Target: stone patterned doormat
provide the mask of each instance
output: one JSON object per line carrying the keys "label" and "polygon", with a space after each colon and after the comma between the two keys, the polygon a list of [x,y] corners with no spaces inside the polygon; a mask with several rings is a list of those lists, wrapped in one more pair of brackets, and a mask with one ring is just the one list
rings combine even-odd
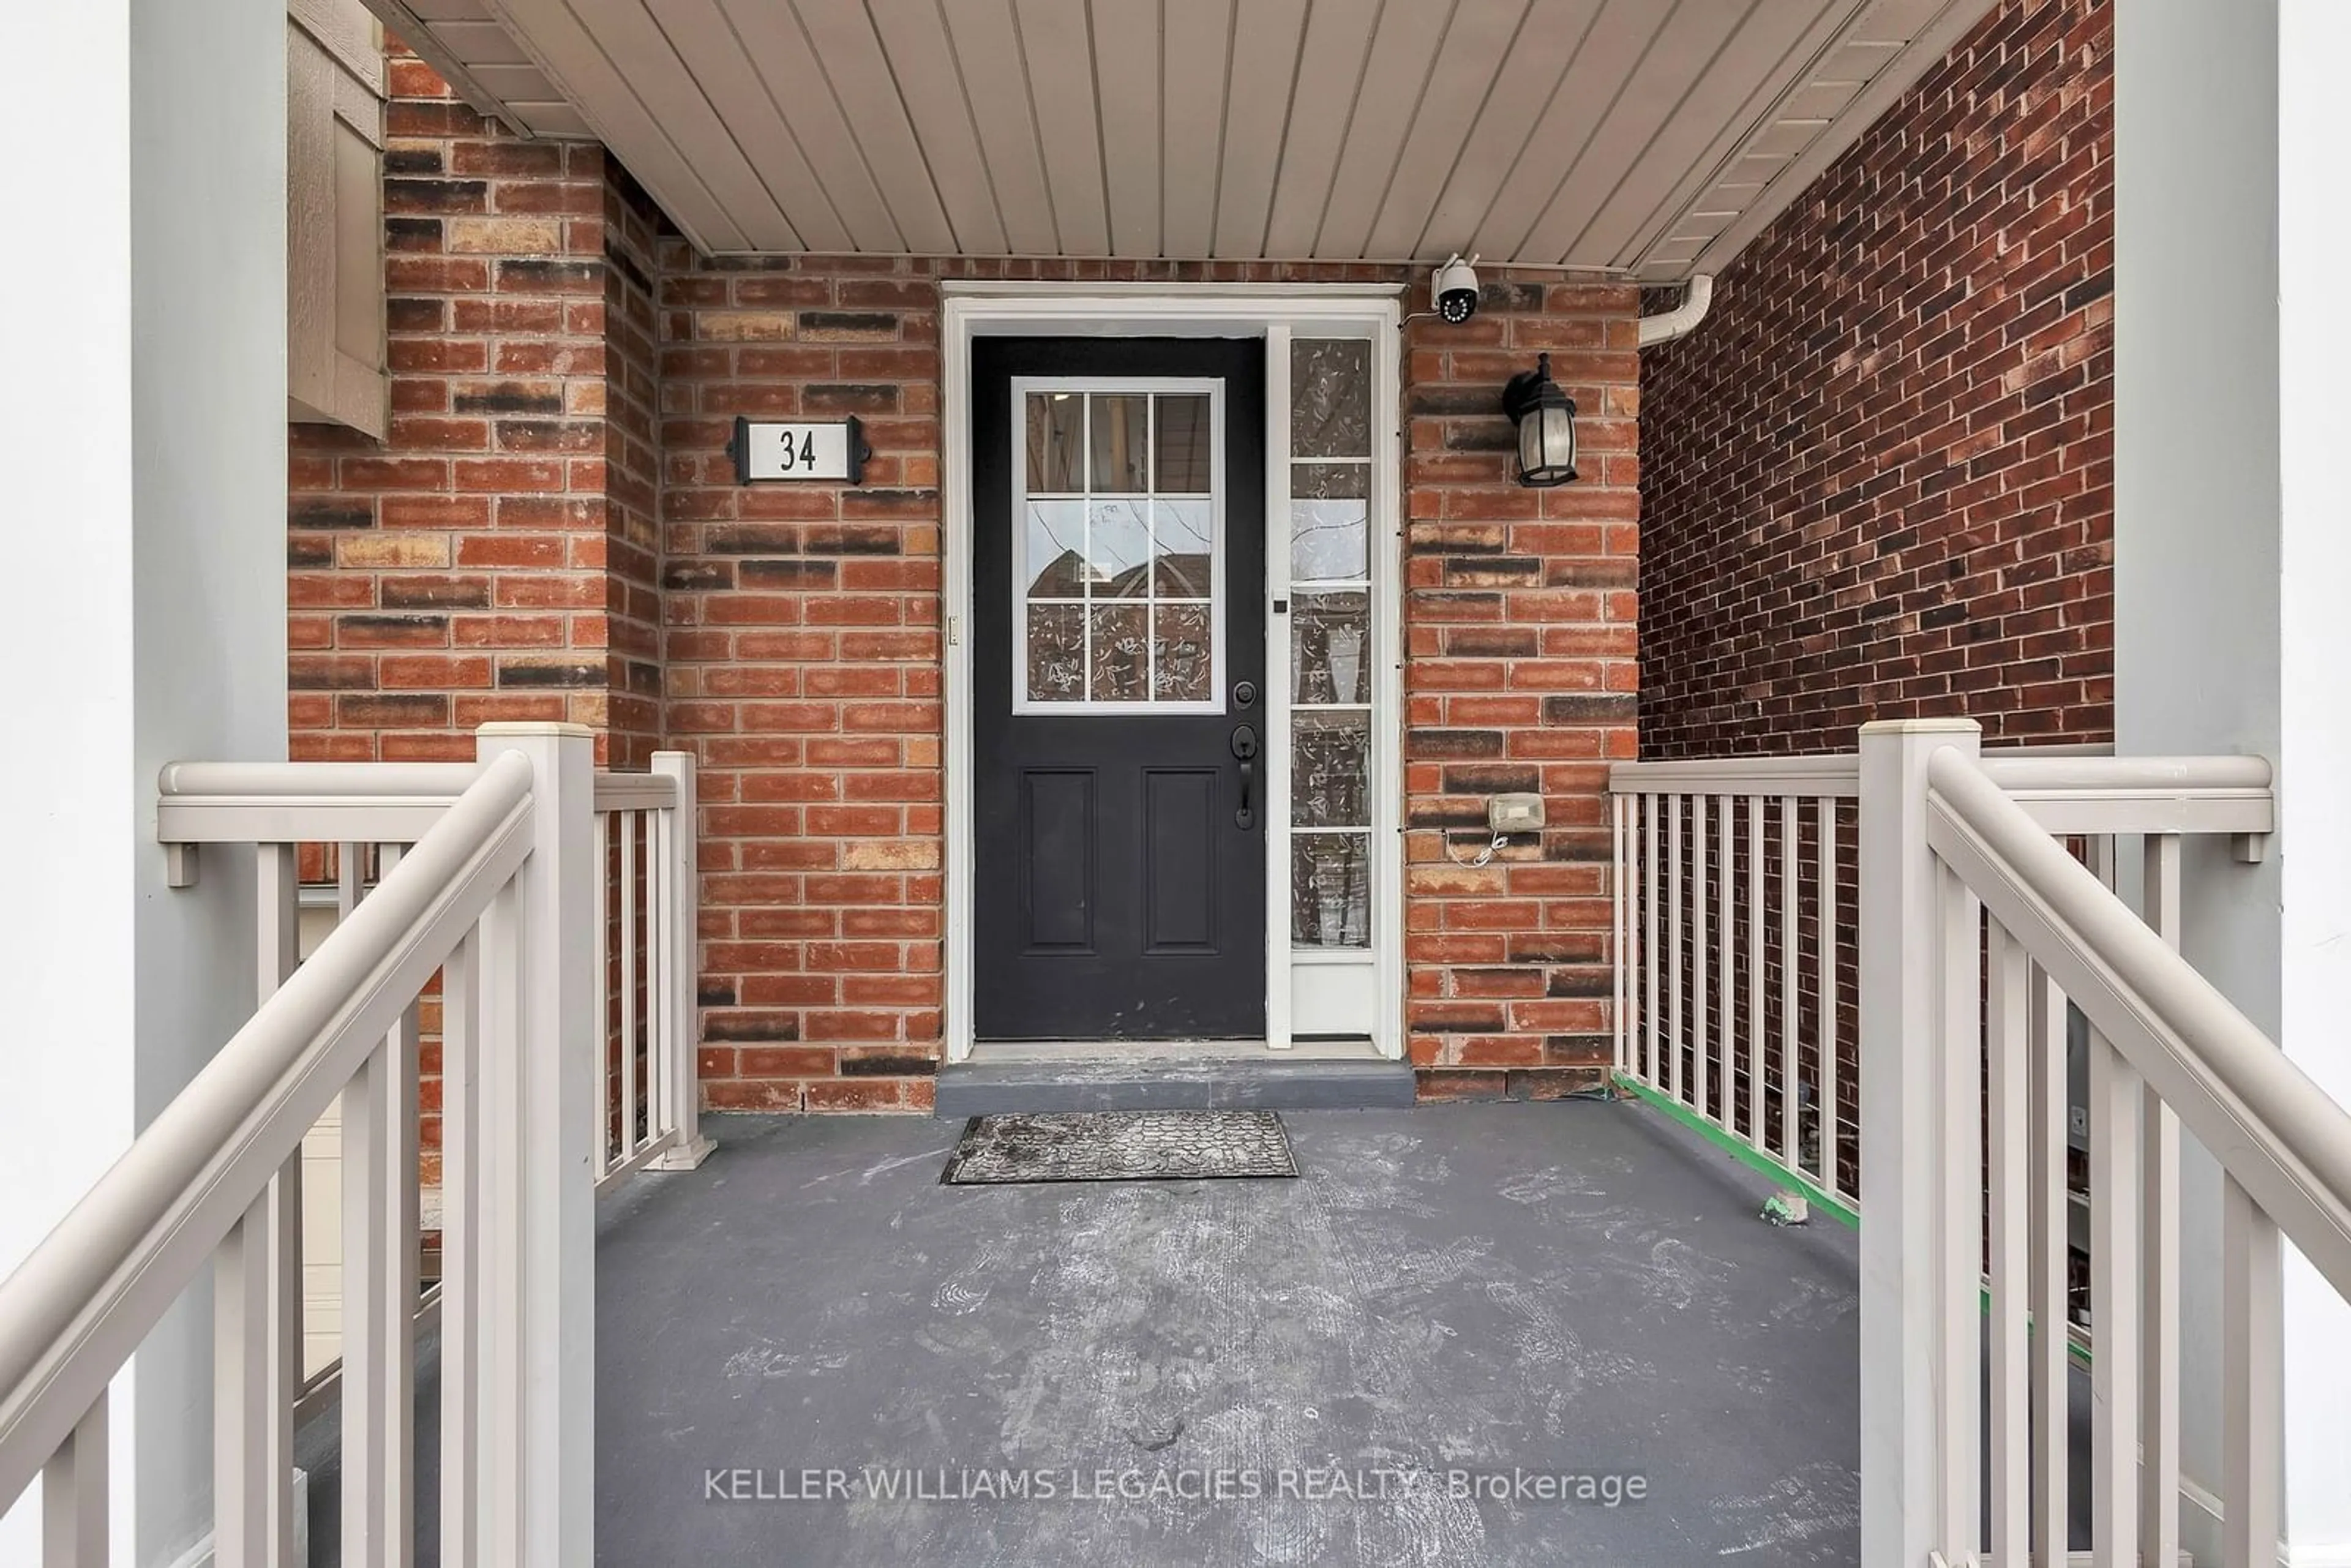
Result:
{"label": "stone patterned doormat", "polygon": [[1277,1113],[1260,1111],[1166,1111],[996,1114],[972,1118],[941,1176],[946,1185],[1296,1177],[1299,1172],[1283,1126]]}

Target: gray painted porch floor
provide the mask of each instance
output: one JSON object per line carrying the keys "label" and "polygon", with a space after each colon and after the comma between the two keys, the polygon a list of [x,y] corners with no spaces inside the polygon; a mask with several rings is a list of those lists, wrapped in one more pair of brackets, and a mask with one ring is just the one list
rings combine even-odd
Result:
{"label": "gray painted porch floor", "polygon": [[[598,1555],[606,1563],[1001,1565],[1526,1564],[1849,1563],[1856,1559],[1857,1359],[1855,1237],[1829,1221],[1784,1231],[1758,1219],[1761,1179],[1639,1105],[1572,1102],[1285,1113],[1302,1173],[1299,1180],[977,1187],[937,1185],[959,1125],[909,1118],[718,1119],[719,1149],[699,1172],[632,1181],[600,1210]],[[1447,1471],[1508,1471],[1641,1476],[1646,1498],[1620,1504],[1452,1496]],[[973,1498],[978,1470],[1053,1473],[1060,1497]],[[779,1500],[803,1469],[849,1471],[847,1500]],[[1262,1494],[1217,1501],[1164,1495],[1220,1469]],[[872,1496],[866,1469],[923,1472],[925,1500]],[[1091,1497],[1100,1469],[1161,1496]],[[744,1470],[719,1482],[746,1499],[712,1499],[708,1472]]]}

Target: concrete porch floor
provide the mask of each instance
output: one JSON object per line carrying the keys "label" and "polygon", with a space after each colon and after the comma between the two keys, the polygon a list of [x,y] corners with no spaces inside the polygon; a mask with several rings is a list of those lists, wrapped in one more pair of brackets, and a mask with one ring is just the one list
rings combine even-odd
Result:
{"label": "concrete porch floor", "polygon": [[[1829,1221],[1784,1231],[1757,1218],[1762,1180],[1639,1105],[1572,1102],[1284,1113],[1303,1174],[1293,1181],[944,1187],[935,1179],[960,1125],[910,1118],[717,1119],[718,1153],[697,1173],[633,1181],[600,1211],[598,1556],[604,1563],[983,1565],[1534,1564],[1847,1563],[1857,1558],[1857,1315],[1855,1237]],[[1643,1478],[1646,1497],[1620,1504],[1454,1496],[1449,1473],[1513,1470]],[[1053,1472],[1062,1496],[974,1500],[980,1470]],[[846,1500],[780,1500],[806,1469],[848,1471]],[[1262,1494],[1217,1501],[1164,1494],[1222,1469]],[[924,1490],[956,1500],[872,1496],[864,1471],[922,1471]],[[1070,1498],[1105,1469],[1160,1496]]]}

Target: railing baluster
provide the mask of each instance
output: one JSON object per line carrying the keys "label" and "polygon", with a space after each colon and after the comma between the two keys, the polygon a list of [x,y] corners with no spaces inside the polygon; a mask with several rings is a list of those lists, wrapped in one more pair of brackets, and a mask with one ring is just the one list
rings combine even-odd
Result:
{"label": "railing baluster", "polygon": [[352,1568],[404,1568],[413,1531],[413,1322],[415,1305],[413,1114],[417,1015],[413,1004],[351,1082],[344,1095],[343,1189],[342,1561]]}
{"label": "railing baluster", "polygon": [[1982,931],[1981,905],[1957,873],[1938,860],[1936,867],[1941,949],[1938,964],[1940,1040],[1935,1055],[1940,1070],[1937,1093],[1939,1135],[1935,1176],[1939,1202],[1938,1383],[1951,1393],[1945,1401],[1946,1459],[1941,1501],[1944,1535],[1962,1561],[1979,1541],[1981,1497],[1976,1463],[1980,1427],[1977,1389],[1982,1368],[1980,1301],[1982,1264],[1980,964]]}
{"label": "railing baluster", "polygon": [[2096,1343],[2092,1364],[2092,1543],[2094,1568],[2135,1568],[2137,1563],[2140,1337],[2139,1228],[2135,1213],[2140,1191],[2140,1079],[2102,1034],[2090,1031],[2089,1134],[2091,1221],[2091,1322]]}
{"label": "railing baluster", "polygon": [[1627,870],[1625,841],[1626,826],[1626,796],[1614,793],[1610,798],[1612,926],[1611,930],[1613,1066],[1619,1074],[1628,1071],[1628,1026],[1626,995],[1629,947],[1625,890]]}
{"label": "railing baluster", "polygon": [[443,970],[442,1088],[443,1218],[440,1309],[440,1568],[477,1568],[482,1562],[477,1534],[478,1469],[481,1463],[478,1381],[481,1370],[482,1299],[480,1217],[481,1130],[478,1080],[481,1067],[482,988],[481,935],[478,927],[461,941]]}
{"label": "railing baluster", "polygon": [[299,1385],[298,1281],[289,1281],[288,1254],[298,1248],[300,1221],[300,1157],[298,1153],[247,1210],[215,1252],[214,1292],[214,1397],[215,1561],[266,1568],[294,1568],[292,1500],[293,1403]]}
{"label": "railing baluster", "polygon": [[645,1005],[643,1025],[645,1065],[643,1095],[646,1107],[646,1142],[655,1142],[673,1129],[667,1029],[670,971],[666,956],[668,907],[664,898],[663,853],[666,811],[652,809],[643,817],[644,893],[643,911]]}
{"label": "railing baluster", "polygon": [[1998,1563],[2021,1565],[2028,1561],[2032,1495],[2029,1416],[2030,1356],[2027,1324],[2030,1213],[2030,1048],[2028,1020],[2030,977],[2025,952],[1996,921],[1989,923],[1986,1041],[1990,1058],[1988,1094],[1991,1414],[1990,1552]]}
{"label": "railing baluster", "polygon": [[[2150,1086],[2142,1094],[2143,1134],[2147,1141],[2142,1176],[2143,1333],[2140,1540],[2147,1559],[2167,1568],[2175,1568],[2179,1553],[2179,1432],[2180,1134],[2178,1115]],[[2144,918],[2176,952],[2180,941],[2180,839],[2175,834],[2147,834],[2143,843]]]}
{"label": "railing baluster", "polygon": [[1817,801],[1817,1031],[1816,1049],[1820,1090],[1818,1109],[1820,1174],[1823,1186],[1832,1194],[1844,1194],[1838,1131],[1838,1009],[1836,989],[1836,800],[1824,795]]}
{"label": "railing baluster", "polygon": [[1667,1043],[1667,1093],[1677,1103],[1682,1099],[1685,1004],[1684,975],[1685,971],[1684,943],[1687,916],[1685,891],[1683,844],[1683,821],[1686,801],[1680,794],[1666,797],[1671,801],[1668,831],[1670,863],[1667,894],[1672,933],[1668,964],[1670,1022]]}
{"label": "railing baluster", "polygon": [[[293,1402],[302,1382],[302,1155],[298,1151],[277,1173],[216,1251],[214,1268],[214,1472],[216,1561],[265,1568],[293,1568]],[[298,847],[288,842],[256,845],[256,1006],[273,997],[297,967],[298,951]]]}
{"label": "railing baluster", "polygon": [[[1717,879],[1717,931],[1719,953],[1718,982],[1719,1087],[1721,1107],[1719,1122],[1728,1131],[1736,1131],[1736,1067],[1738,1057],[1738,1023],[1735,966],[1736,945],[1735,893],[1737,883],[1735,854],[1735,809],[1732,797],[1724,794],[1717,799],[1718,874]],[[1710,1103],[1702,1097],[1699,1108],[1703,1114]]]}
{"label": "railing baluster", "polygon": [[2232,1176],[2223,1174],[2223,1260],[2220,1388],[2222,1400],[2222,1562],[2225,1568],[2274,1568],[2280,1558],[2283,1357],[2281,1237],[2277,1227]]}
{"label": "railing baluster", "polygon": [[1685,1102],[1702,1117],[1707,1113],[1707,1059],[1714,1055],[1714,1032],[1707,1017],[1707,796],[1690,796],[1690,870],[1695,883],[1690,890],[1690,1098]]}
{"label": "railing baluster", "polygon": [[600,1179],[612,1168],[613,1069],[611,1040],[611,957],[604,946],[611,940],[610,900],[611,813],[599,811],[594,816],[594,916],[598,945],[594,1050],[597,1084],[593,1174]]}
{"label": "railing baluster", "polygon": [[1797,798],[1791,796],[1781,800],[1781,831],[1779,938],[1781,959],[1781,1124],[1782,1155],[1790,1169],[1802,1169],[1799,1109],[1798,905],[1799,894],[1798,864],[1799,810]]}
{"label": "railing baluster", "polygon": [[1763,800],[1761,796],[1748,798],[1748,895],[1746,919],[1748,935],[1748,1015],[1749,1068],[1747,1107],[1747,1134],[1752,1147],[1769,1153],[1769,1141],[1765,1134],[1763,1088],[1765,1074],[1764,1046],[1764,870]]}
{"label": "railing baluster", "polygon": [[1645,856],[1645,958],[1646,1001],[1643,1010],[1647,1046],[1646,1082],[1655,1087],[1661,1082],[1661,1048],[1658,987],[1659,979],[1658,936],[1660,924],[1658,902],[1659,876],[1659,849],[1658,804],[1667,797],[1660,795],[1644,795],[1643,801],[1646,852]]}
{"label": "railing baluster", "polygon": [[622,1124],[619,1139],[620,1157],[627,1159],[638,1151],[638,1077],[636,1059],[638,1003],[637,988],[637,883],[638,811],[621,812],[620,922]]}
{"label": "railing baluster", "polygon": [[2032,1427],[2038,1483],[2033,1500],[2033,1563],[2037,1568],[2064,1568],[2068,1545],[2069,1396],[2071,1384],[2069,1097],[2064,998],[2037,964],[2031,968],[2026,1002],[2030,1015],[2029,1196],[2032,1203],[2029,1288],[2033,1325]]}
{"label": "railing baluster", "polygon": [[108,1395],[102,1389],[90,1407],[42,1469],[42,1568],[107,1568],[110,1562],[109,1431]]}
{"label": "railing baluster", "polygon": [[[477,1119],[470,1146],[478,1155],[476,1259],[479,1264],[475,1307],[478,1405],[476,1417],[479,1462],[473,1485],[478,1562],[501,1567],[524,1562],[521,1446],[524,1427],[525,1364],[530,1348],[523,1338],[522,1258],[507,1219],[523,1203],[522,1133],[525,1111],[520,1056],[523,1041],[519,996],[526,980],[521,944],[519,889],[511,883],[491,899],[477,930],[481,992],[480,1030],[474,1057]],[[600,1064],[604,1058],[603,1014],[599,1010],[595,1036]],[[601,889],[605,871],[601,856],[590,881]]]}
{"label": "railing baluster", "polygon": [[656,816],[653,871],[648,874],[657,909],[658,969],[662,978],[657,1049],[662,1064],[661,1131],[674,1134],[674,1145],[656,1159],[656,1168],[695,1169],[712,1146],[699,1126],[697,1045],[698,987],[696,776],[694,757],[683,752],[659,752],[653,758],[653,771],[672,779],[674,804]]}

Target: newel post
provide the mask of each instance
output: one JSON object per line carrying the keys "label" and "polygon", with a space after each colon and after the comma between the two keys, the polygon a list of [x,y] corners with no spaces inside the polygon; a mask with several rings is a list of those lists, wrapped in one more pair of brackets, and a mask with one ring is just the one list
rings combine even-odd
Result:
{"label": "newel post", "polygon": [[518,1359],[516,1491],[512,1505],[520,1547],[518,1568],[590,1568],[593,1555],[595,1387],[594,1156],[597,1021],[592,1016],[600,939],[594,925],[594,740],[580,725],[493,723],[477,731],[477,754],[486,760],[509,750],[523,753],[534,767],[532,847],[517,882],[516,1100],[507,1127],[489,1126],[490,1141],[509,1133],[517,1154],[513,1215],[491,1215],[485,1246],[515,1245],[519,1267],[513,1301],[497,1301],[490,1310],[514,1313],[507,1341]]}
{"label": "newel post", "polygon": [[659,861],[654,894],[656,933],[664,949],[656,967],[661,979],[654,1005],[662,1009],[658,1038],[667,1061],[659,1077],[664,1103],[657,1107],[664,1119],[657,1125],[676,1127],[677,1144],[652,1161],[652,1169],[686,1170],[697,1167],[711,1151],[713,1142],[699,1132],[698,1034],[699,953],[698,932],[698,816],[696,764],[692,752],[657,750],[652,758],[651,772],[674,780],[677,800],[674,809],[656,813],[653,851]]}
{"label": "newel post", "polygon": [[[1927,765],[1935,752],[1949,747],[1973,758],[1980,752],[1980,727],[1967,718],[1872,722],[1860,730],[1858,883],[1858,1092],[1860,1121],[1861,1562],[1896,1568],[1927,1568],[1931,1554],[1977,1533],[1975,1511],[1951,1521],[1957,1463],[1971,1477],[1978,1459],[1971,1434],[1956,1454],[1955,1433],[1975,1431],[1978,1347],[1968,1336],[1965,1380],[1947,1389],[1953,1356],[1942,1308],[1946,1221],[1941,1110],[1945,1090],[1939,985],[1942,920],[1937,867],[1927,840]],[[1964,1423],[1943,1403],[1948,1393],[1967,1401]],[[1971,1161],[1964,1177],[1972,1193],[1978,1177]]]}

